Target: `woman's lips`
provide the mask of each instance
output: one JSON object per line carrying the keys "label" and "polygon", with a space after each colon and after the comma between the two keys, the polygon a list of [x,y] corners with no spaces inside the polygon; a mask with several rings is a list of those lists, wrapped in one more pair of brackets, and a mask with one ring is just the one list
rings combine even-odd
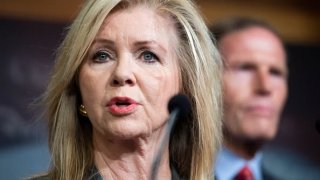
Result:
{"label": "woman's lips", "polygon": [[136,108],[138,105],[138,103],[132,99],[127,97],[114,97],[107,103],[107,107],[110,113],[114,115],[119,115],[117,116],[126,115],[132,113]]}

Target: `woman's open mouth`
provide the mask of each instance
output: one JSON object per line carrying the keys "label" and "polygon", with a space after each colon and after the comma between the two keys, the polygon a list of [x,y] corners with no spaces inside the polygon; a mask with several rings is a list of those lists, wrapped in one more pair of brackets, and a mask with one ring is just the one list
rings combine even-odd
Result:
{"label": "woman's open mouth", "polygon": [[131,114],[134,111],[138,104],[137,103],[137,102],[130,98],[126,97],[115,97],[111,99],[107,104],[108,109],[111,114],[119,116]]}

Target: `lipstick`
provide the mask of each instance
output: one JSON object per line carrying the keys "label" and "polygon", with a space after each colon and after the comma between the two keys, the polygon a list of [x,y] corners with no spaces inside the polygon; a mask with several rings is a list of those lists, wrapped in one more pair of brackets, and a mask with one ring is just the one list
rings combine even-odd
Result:
{"label": "lipstick", "polygon": [[110,113],[117,116],[121,116],[131,114],[135,110],[138,105],[138,103],[132,99],[128,97],[114,97],[107,103],[107,107]]}

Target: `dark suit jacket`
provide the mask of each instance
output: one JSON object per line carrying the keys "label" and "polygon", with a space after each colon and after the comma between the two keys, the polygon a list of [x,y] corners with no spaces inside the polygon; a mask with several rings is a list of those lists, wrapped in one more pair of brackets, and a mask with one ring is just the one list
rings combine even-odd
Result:
{"label": "dark suit jacket", "polygon": [[320,180],[320,165],[319,165],[292,151],[287,150],[278,148],[274,148],[272,149],[271,148],[263,150],[262,169],[263,179],[266,180]]}

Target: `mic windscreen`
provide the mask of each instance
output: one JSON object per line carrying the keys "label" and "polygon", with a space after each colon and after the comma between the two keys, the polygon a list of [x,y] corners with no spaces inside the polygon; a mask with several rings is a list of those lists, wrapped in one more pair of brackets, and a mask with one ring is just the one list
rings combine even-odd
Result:
{"label": "mic windscreen", "polygon": [[191,112],[191,104],[187,96],[182,94],[178,94],[174,96],[173,96],[170,100],[168,104],[168,109],[170,114],[173,110],[178,109],[179,111],[179,118],[186,118]]}

